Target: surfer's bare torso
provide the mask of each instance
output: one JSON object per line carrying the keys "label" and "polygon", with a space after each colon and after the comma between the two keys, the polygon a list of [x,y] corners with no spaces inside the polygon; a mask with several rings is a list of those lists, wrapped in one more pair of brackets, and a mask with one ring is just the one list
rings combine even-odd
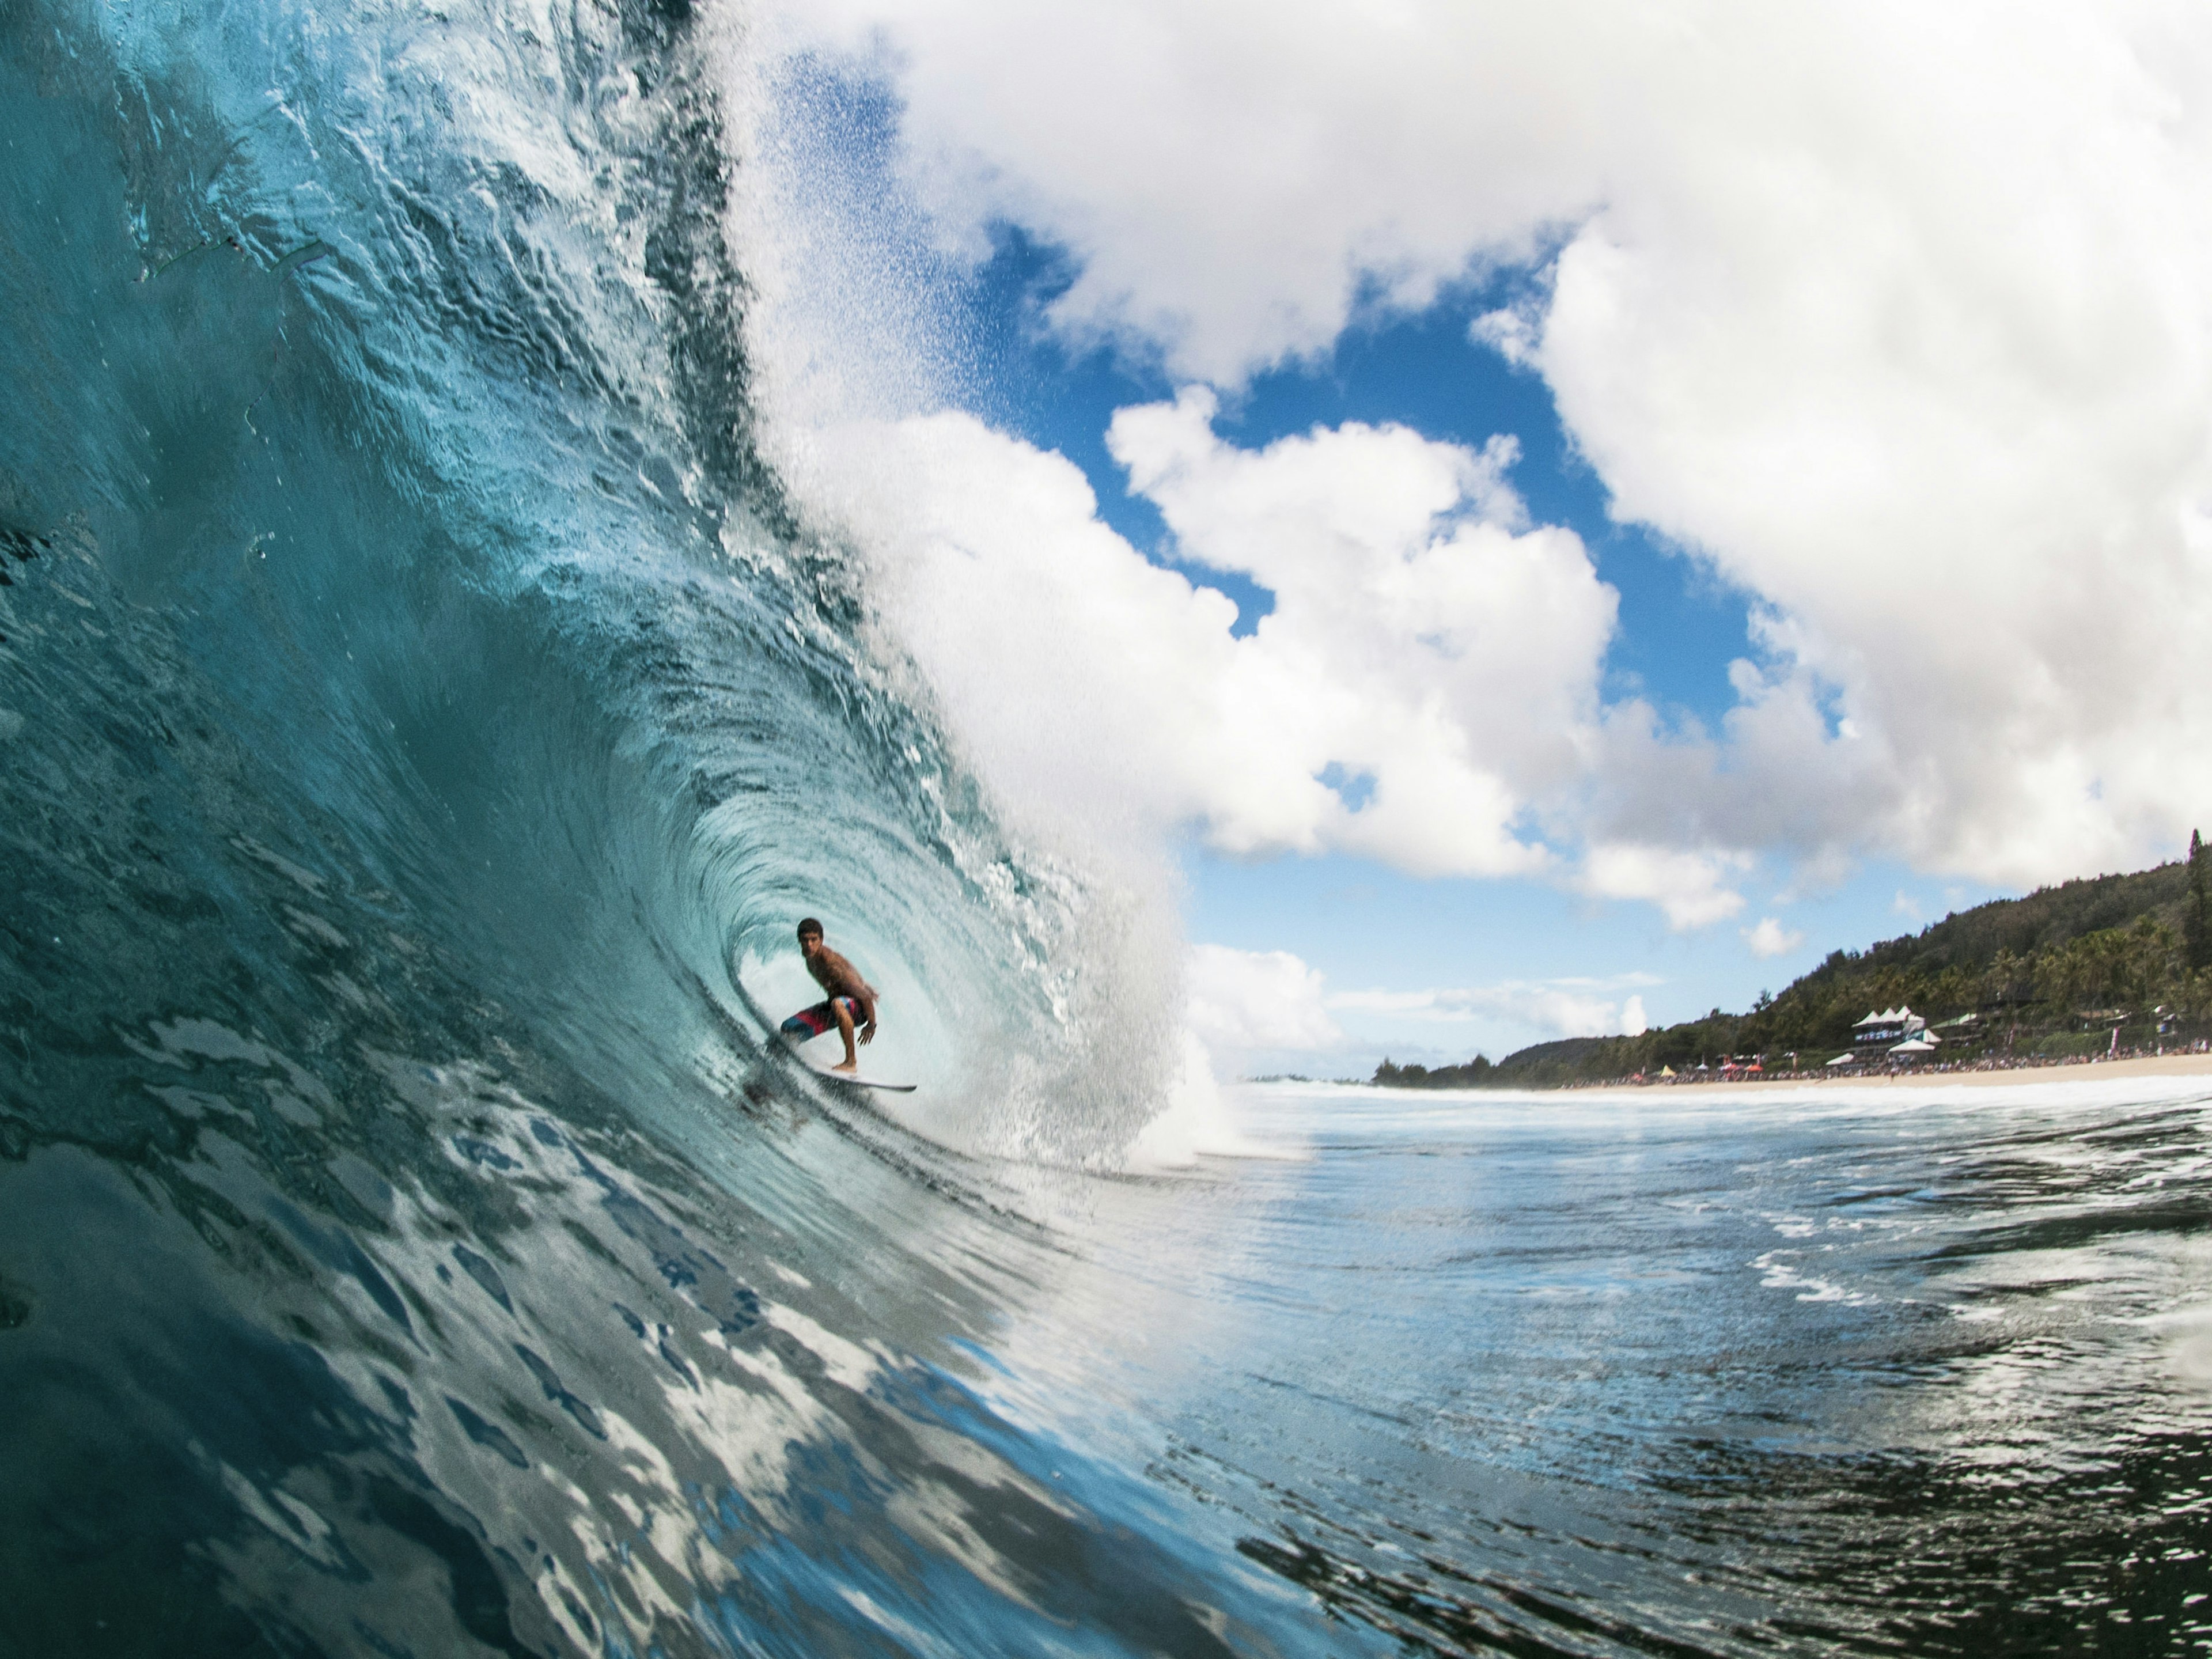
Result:
{"label": "surfer's bare torso", "polygon": [[825,945],[820,923],[811,917],[800,924],[797,936],[810,975],[830,994],[823,1003],[791,1016],[781,1028],[787,1037],[799,1043],[836,1029],[844,1046],[844,1060],[828,1069],[849,1075],[857,1073],[855,1039],[862,1045],[872,1041],[877,1029],[876,993],[846,957]]}
{"label": "surfer's bare torso", "polygon": [[875,993],[845,957],[824,945],[819,945],[806,958],[807,969],[817,983],[833,997],[851,997],[860,1007],[866,1026],[872,1031],[876,1024]]}

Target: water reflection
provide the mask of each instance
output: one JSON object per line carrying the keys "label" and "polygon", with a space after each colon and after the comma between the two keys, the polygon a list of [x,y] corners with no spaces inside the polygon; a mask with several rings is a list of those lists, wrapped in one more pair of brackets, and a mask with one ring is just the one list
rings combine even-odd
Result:
{"label": "water reflection", "polygon": [[793,1094],[777,1073],[644,1109],[523,1091],[506,1064],[335,1044],[315,1062],[212,1015],[173,1012],[109,1044],[111,1086],[157,1103],[166,1133],[102,1142],[21,1119],[0,1173],[0,1377],[13,1410],[9,1559],[30,1650],[875,1652],[1340,1652],[2167,1651],[2209,1637],[2204,1555],[2212,1499],[2212,1400],[2193,1361],[2208,1325],[2204,1104],[2179,1089],[1797,1100],[1741,1095],[1693,1111],[1492,1102],[1419,1112],[1353,1097],[1247,1096],[1254,1128],[1304,1152],[1139,1181],[1017,1170],[939,1155],[893,1125]]}
{"label": "water reflection", "polygon": [[1051,1415],[1055,1390],[1118,1407],[1127,1455],[1158,1433],[1154,1476],[1236,1517],[1237,1548],[1346,1619],[1419,1650],[1442,1652],[2181,1651],[2208,1635],[2211,1401],[2189,1364],[2212,1296],[2203,1085],[2179,1081],[1887,1095],[1743,1096],[1690,1107],[1482,1098],[1463,1104],[1272,1087],[1243,1097],[1251,1130],[1305,1146],[1304,1161],[1228,1167],[1199,1198],[1167,1186],[1122,1185],[1099,1211],[1088,1261],[1003,1342],[1016,1408]]}

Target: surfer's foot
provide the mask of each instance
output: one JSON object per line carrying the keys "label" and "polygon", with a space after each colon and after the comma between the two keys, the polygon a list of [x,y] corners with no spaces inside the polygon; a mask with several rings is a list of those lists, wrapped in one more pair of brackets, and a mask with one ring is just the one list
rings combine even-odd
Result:
{"label": "surfer's foot", "polygon": [[857,1060],[848,1060],[831,1065],[828,1069],[834,1073],[848,1074],[857,1073]]}

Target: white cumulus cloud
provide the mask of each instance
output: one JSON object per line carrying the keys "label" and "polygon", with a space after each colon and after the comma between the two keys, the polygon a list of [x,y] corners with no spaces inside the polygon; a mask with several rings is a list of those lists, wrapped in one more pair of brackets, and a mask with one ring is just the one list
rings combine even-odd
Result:
{"label": "white cumulus cloud", "polygon": [[1597,680],[1616,601],[1571,532],[1529,526],[1504,477],[1511,445],[1474,451],[1392,427],[1345,425],[1243,451],[1215,435],[1210,393],[1119,413],[1109,438],[1134,489],[1156,501],[1188,560],[1248,574],[1274,591],[1274,608],[1247,638],[1232,637],[1235,606],[1221,594],[1151,562],[1099,520],[1091,487],[1073,465],[955,412],[838,426],[820,433],[795,467],[809,494],[870,559],[867,588],[982,767],[1018,808],[1065,827],[1154,831],[1193,822],[1216,847],[1237,854],[1353,850],[1425,875],[1492,875],[1541,870],[1552,855],[1522,824],[1529,805],[1571,782],[1596,743]]}
{"label": "white cumulus cloud", "polygon": [[1741,931],[1747,945],[1753,955],[1763,959],[1782,956],[1796,949],[1804,943],[1805,934],[1801,931],[1785,929],[1778,919],[1769,916],[1761,918],[1754,927]]}
{"label": "white cumulus cloud", "polygon": [[[1251,458],[1215,444],[1192,397],[1117,425],[1116,447],[1197,558],[1339,580],[1357,615],[1338,628],[1308,614],[1255,653],[1217,644],[1206,597],[1149,591],[1132,574],[1101,603],[1127,616],[1158,603],[1206,654],[1198,726],[1237,737],[1177,757],[1172,794],[1225,847],[1354,847],[1424,871],[1501,872],[1538,861],[1517,816],[1582,755],[1584,785],[1549,820],[1595,848],[1581,882],[1592,893],[1650,898],[1685,927],[1733,917],[1732,858],[1770,848],[1816,863],[1870,852],[2002,883],[2112,867],[2177,845],[2212,787],[2212,685],[2197,655],[2212,619],[2212,9],[2176,0],[1929,6],[1901,0],[1659,0],[1644,6],[1443,0],[1384,7],[1314,0],[1043,8],[1002,0],[812,0],[786,10],[780,40],[831,51],[896,90],[909,188],[946,249],[980,249],[987,226],[1011,219],[1068,249],[1075,271],[1050,317],[1220,386],[1337,339],[1360,301],[1419,307],[1449,283],[1517,263],[1535,273],[1522,298],[1481,324],[1481,337],[1542,376],[1619,516],[1650,525],[1754,598],[1759,661],[1739,665],[1736,708],[1708,744],[1668,739],[1638,707],[1594,714],[1586,670],[1611,613],[1566,538],[1484,514],[1468,453],[1449,460],[1375,432]],[[1359,449],[1459,477],[1461,521],[1407,540],[1376,501],[1330,535],[1296,533],[1307,461],[1357,471]],[[1566,658],[1480,724],[1465,712],[1508,677],[1481,667],[1527,626]],[[1431,653],[1396,623],[1433,544],[1467,585],[1435,580],[1449,624]],[[1244,746],[1243,710],[1285,692],[1318,736]],[[1316,757],[1377,778],[1364,812],[1322,799]],[[1087,513],[1061,501],[1062,545],[1083,542]],[[1356,707],[1390,714],[1355,756]],[[1089,709],[1078,737],[1139,714]],[[1412,640],[1401,673],[1376,646]]]}
{"label": "white cumulus cloud", "polygon": [[1340,1045],[1344,1036],[1325,1005],[1323,976],[1291,952],[1250,951],[1203,943],[1193,948],[1188,970],[1187,1014],[1189,1029],[1213,1052],[1230,1054],[1255,1050],[1319,1051]]}
{"label": "white cumulus cloud", "polygon": [[1670,849],[1665,847],[1629,842],[1603,842],[1590,848],[1580,878],[1583,890],[1595,896],[1645,900],[1658,906],[1675,929],[1697,929],[1735,915],[1745,903],[1741,894],[1725,884],[1729,873],[1749,863],[1743,855],[1723,851]]}

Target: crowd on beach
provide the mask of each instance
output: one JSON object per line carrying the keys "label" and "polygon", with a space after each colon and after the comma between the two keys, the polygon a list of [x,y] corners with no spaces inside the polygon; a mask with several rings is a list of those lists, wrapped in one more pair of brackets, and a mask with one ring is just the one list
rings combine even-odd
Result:
{"label": "crowd on beach", "polygon": [[1932,1077],[1942,1074],[2034,1070],[2182,1054],[2212,1054],[2212,1040],[2200,1039],[2192,1042],[2124,1046],[2086,1054],[2063,1055],[1987,1054],[1973,1058],[1930,1062],[1879,1056],[1878,1060],[1839,1066],[1819,1065],[1796,1069],[1765,1066],[1759,1061],[1688,1069],[1669,1075],[1636,1073],[1605,1079],[1577,1080],[1559,1085],[1567,1088],[1698,1085],[1712,1084],[1770,1084],[1778,1081],[1844,1083],[1875,1078]]}

